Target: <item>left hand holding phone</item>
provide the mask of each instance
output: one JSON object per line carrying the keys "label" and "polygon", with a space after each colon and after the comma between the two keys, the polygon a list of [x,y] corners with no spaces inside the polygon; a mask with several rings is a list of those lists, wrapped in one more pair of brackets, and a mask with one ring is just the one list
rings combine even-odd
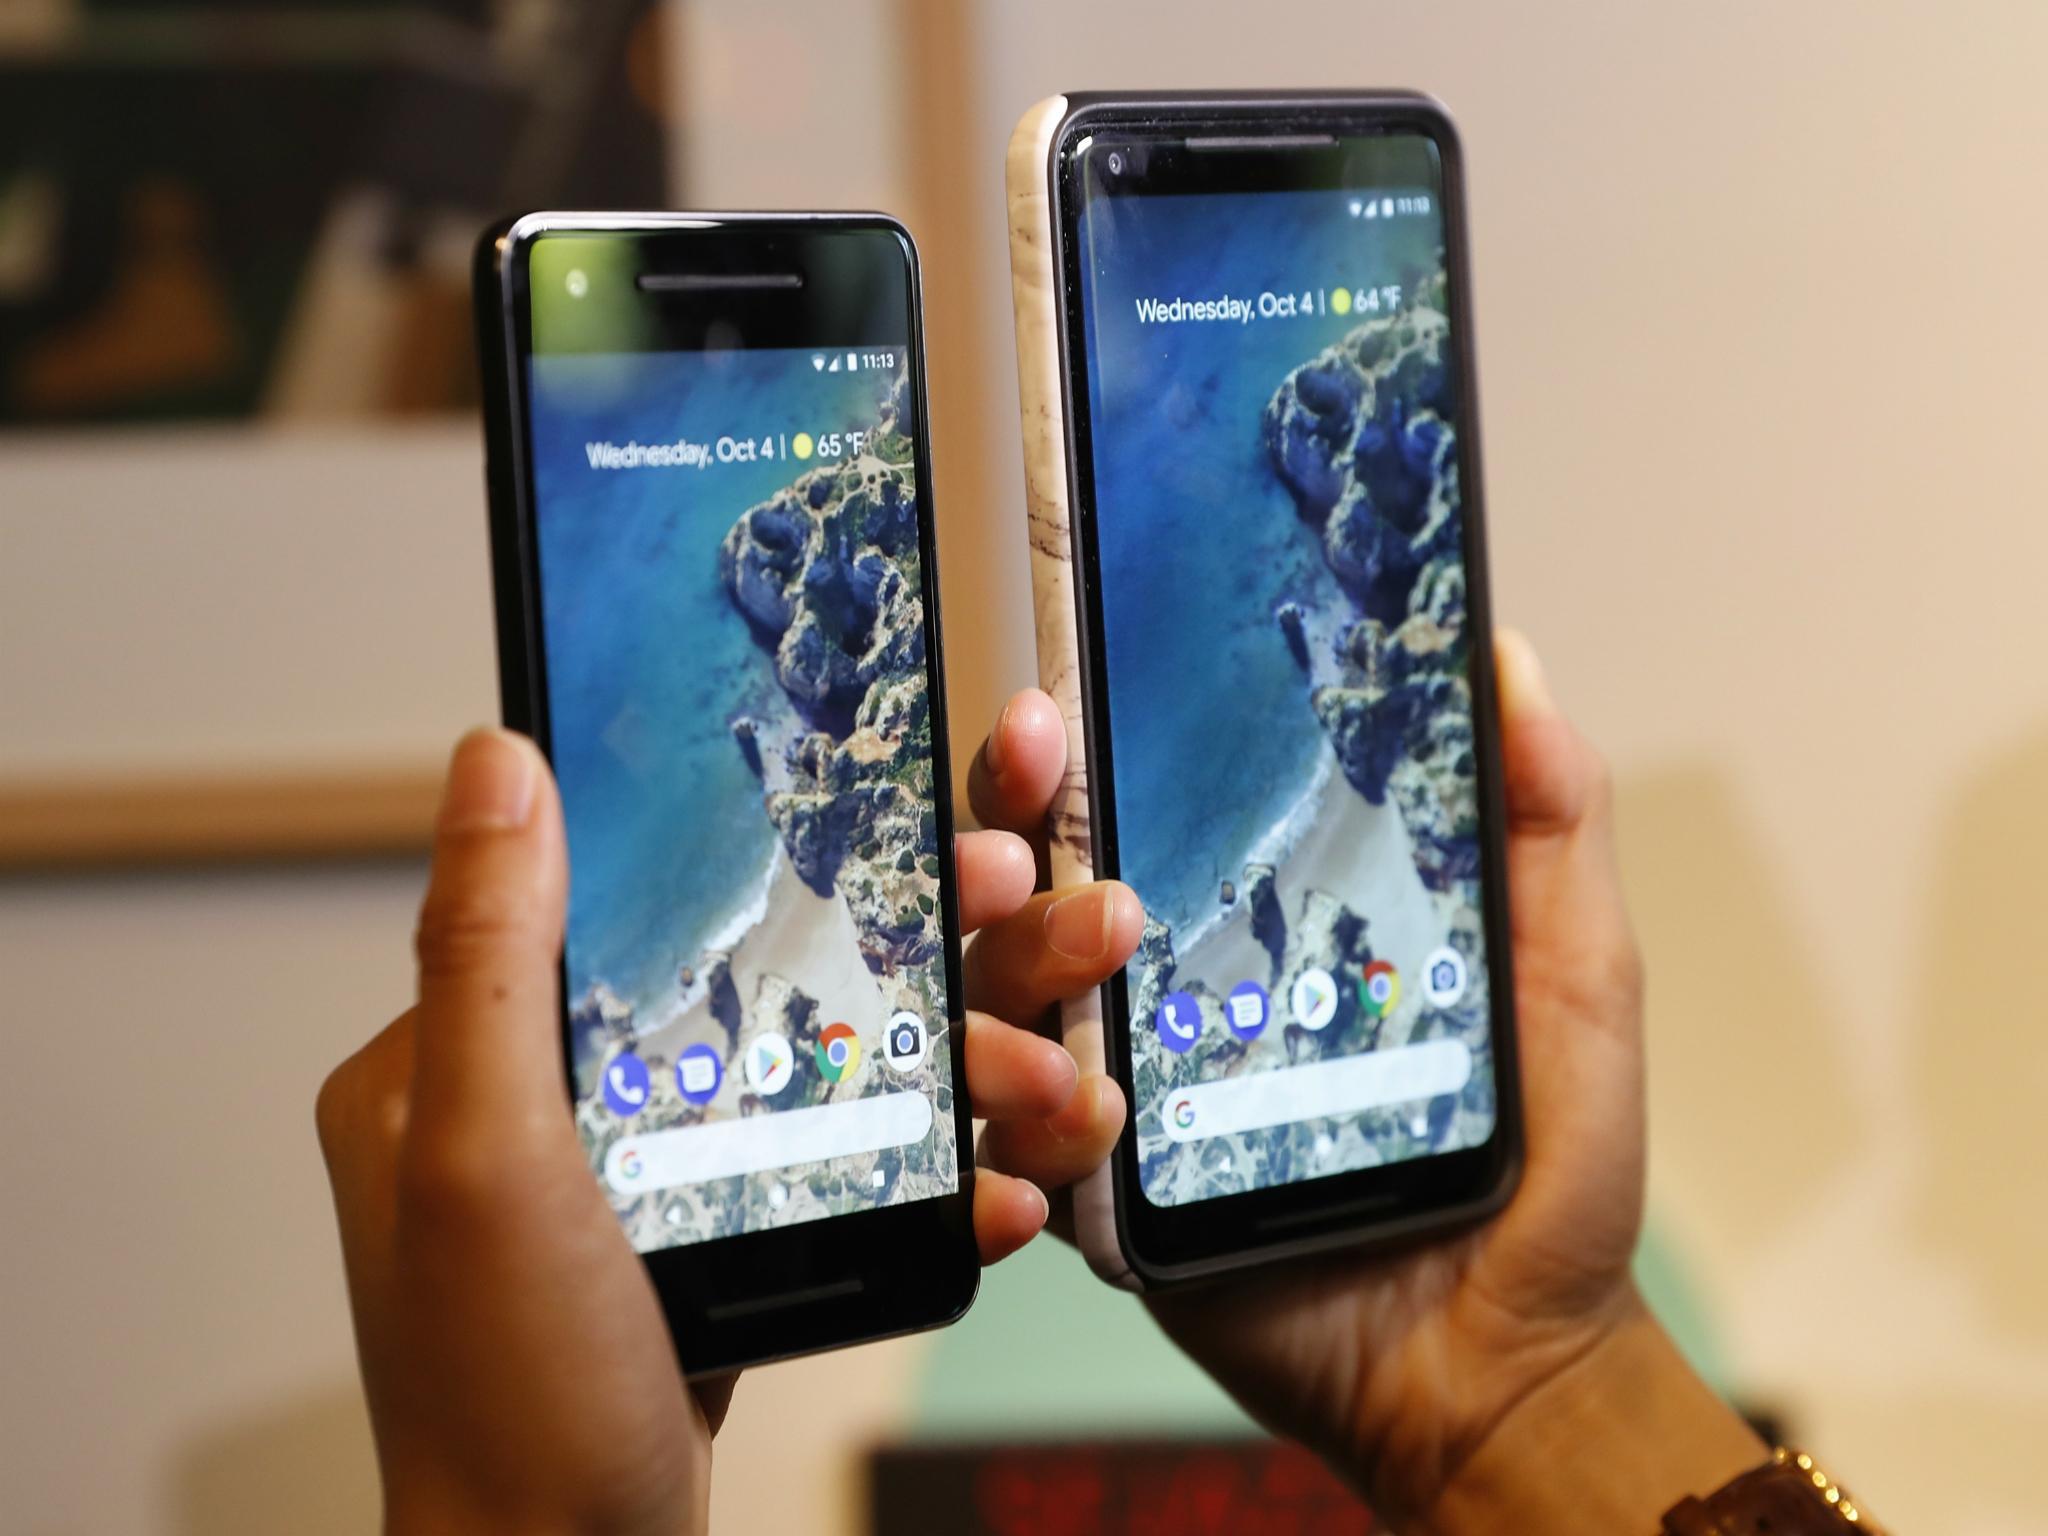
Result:
{"label": "left hand holding phone", "polygon": [[[331,1074],[318,1095],[317,1122],[335,1199],[358,1345],[379,1456],[388,1532],[547,1529],[608,1534],[706,1530],[711,1438],[724,1416],[734,1378],[686,1385],[652,1285],[590,1170],[571,1120],[561,1054],[557,964],[563,933],[568,861],[560,805],[544,758],[525,737],[483,729],[463,738],[452,760],[434,838],[433,869],[418,928],[418,1001]],[[1046,1221],[1045,1188],[1086,1171],[1106,1156],[1122,1126],[1122,1097],[1104,1080],[1082,1081],[1062,1048],[997,1018],[1037,1012],[1057,989],[1093,987],[1124,962],[1138,935],[1136,900],[1120,887],[1098,888],[1100,946],[1082,960],[1033,906],[1034,861],[1020,838],[1000,831],[963,834],[956,849],[963,928],[989,927],[1000,951],[971,987],[965,1070],[974,1107],[1027,1155],[977,1177],[973,1218],[984,1263],[1025,1244]]]}

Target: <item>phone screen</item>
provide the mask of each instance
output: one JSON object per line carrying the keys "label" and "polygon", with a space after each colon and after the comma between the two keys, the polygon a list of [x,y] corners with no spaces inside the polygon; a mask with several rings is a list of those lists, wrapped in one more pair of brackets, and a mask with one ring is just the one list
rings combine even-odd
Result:
{"label": "phone screen", "polygon": [[1432,140],[1415,133],[1339,139],[1296,154],[1202,154],[1107,133],[1081,147],[1076,221],[1099,619],[1098,688],[1106,708],[1116,863],[1152,919],[1127,979],[1139,1186],[1155,1206],[1175,1206],[1475,1147],[1492,1136],[1496,1115],[1473,714],[1472,647],[1459,464],[1459,401],[1440,164]]}
{"label": "phone screen", "polygon": [[[834,309],[833,334],[860,344],[748,346],[740,329],[713,318],[681,349],[635,318],[654,301],[636,290],[630,238],[541,236],[530,249],[533,337],[527,364],[535,558],[550,751],[562,791],[572,872],[565,956],[569,1059],[579,1135],[632,1243],[645,1252],[940,1196],[960,1188],[947,989],[946,912],[933,722],[935,660],[926,612],[909,266],[890,235],[866,233],[883,280],[809,298]],[[586,306],[612,306],[613,323],[585,322]],[[813,291],[830,275],[822,258],[809,277]]]}

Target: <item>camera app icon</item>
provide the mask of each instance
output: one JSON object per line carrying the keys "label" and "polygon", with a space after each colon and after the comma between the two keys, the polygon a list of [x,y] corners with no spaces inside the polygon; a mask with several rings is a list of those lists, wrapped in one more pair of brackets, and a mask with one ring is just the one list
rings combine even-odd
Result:
{"label": "camera app icon", "polygon": [[911,1074],[923,1065],[928,1049],[928,1035],[923,1021],[918,1015],[905,1011],[893,1015],[888,1022],[883,1038],[883,1058],[891,1070],[902,1075]]}
{"label": "camera app icon", "polygon": [[1424,968],[1424,991],[1429,1002],[1436,1007],[1450,1007],[1460,1000],[1467,986],[1468,974],[1465,960],[1459,950],[1445,945],[1430,955]]}

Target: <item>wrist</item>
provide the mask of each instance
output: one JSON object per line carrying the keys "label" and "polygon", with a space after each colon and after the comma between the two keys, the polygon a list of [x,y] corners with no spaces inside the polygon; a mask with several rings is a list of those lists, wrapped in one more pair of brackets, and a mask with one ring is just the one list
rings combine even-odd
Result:
{"label": "wrist", "polygon": [[1415,1529],[1445,1536],[1512,1529],[1530,1536],[1596,1530],[1654,1536],[1665,1512],[1688,1494],[1706,1494],[1768,1458],[1769,1449],[1732,1408],[1697,1375],[1647,1308],[1631,1293],[1628,1304],[1589,1348],[1523,1394],[1499,1417],[1447,1480]]}

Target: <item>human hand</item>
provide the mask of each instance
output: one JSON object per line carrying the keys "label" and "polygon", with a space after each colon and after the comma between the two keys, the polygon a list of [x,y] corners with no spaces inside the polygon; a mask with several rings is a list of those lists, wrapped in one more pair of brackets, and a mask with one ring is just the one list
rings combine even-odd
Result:
{"label": "human hand", "polygon": [[[705,1529],[711,1437],[725,1413],[732,1379],[691,1387],[681,1376],[655,1292],[593,1175],[574,1130],[562,1060],[558,967],[568,872],[560,806],[547,766],[531,742],[503,731],[477,731],[456,748],[435,833],[433,870],[418,929],[418,1001],[332,1074],[319,1092],[317,1122],[333,1188],[364,1380],[376,1436],[389,1532],[535,1531],[667,1536]],[[973,1219],[984,1262],[998,1260],[1037,1233],[1065,1168],[1101,1161],[1121,1125],[1060,1046],[983,1011],[968,1014],[964,1061],[971,1103],[996,1134],[1046,1153],[976,1177]],[[1063,956],[1044,941],[1073,933],[1075,910],[1056,923],[1034,910],[1032,852],[1011,833],[966,833],[955,844],[962,926],[989,929],[994,947],[976,968],[969,1001],[1040,1008],[1062,988],[1094,987],[1130,949],[1104,943],[1091,962]],[[1114,891],[1093,917],[1098,934],[1121,934]]]}
{"label": "human hand", "polygon": [[[1543,1498],[1558,1495],[1557,1529],[1655,1529],[1662,1511],[1687,1491],[1706,1491],[1763,1456],[1761,1444],[1692,1374],[1643,1307],[1628,1276],[1643,1209],[1644,1147],[1641,971],[1615,871],[1609,788],[1601,761],[1552,704],[1534,653],[1518,635],[1498,640],[1514,966],[1526,1131],[1526,1168],[1511,1205],[1487,1225],[1432,1245],[1373,1258],[1339,1255],[1268,1268],[1146,1298],[1161,1327],[1263,1423],[1323,1454],[1396,1529],[1545,1530]],[[1049,807],[1060,770],[1033,760],[1036,777],[1009,785],[1018,828]],[[1603,1433],[1620,1442],[1619,1478],[1585,1474],[1582,1464]],[[1553,1475],[1576,1455],[1582,1471],[1562,1481]]]}

